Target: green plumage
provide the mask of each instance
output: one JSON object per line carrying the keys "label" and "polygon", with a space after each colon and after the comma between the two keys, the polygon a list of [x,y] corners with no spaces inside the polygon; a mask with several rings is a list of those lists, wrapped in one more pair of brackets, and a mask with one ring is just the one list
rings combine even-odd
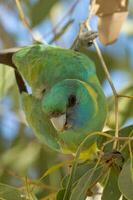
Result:
{"label": "green plumage", "polygon": [[[104,125],[106,117],[106,100],[101,87],[97,78],[94,64],[89,58],[82,54],[69,49],[38,44],[33,46],[26,47],[18,51],[13,57],[13,61],[21,74],[26,81],[32,88],[32,94],[22,93],[22,100],[23,108],[27,118],[27,121],[34,131],[37,137],[43,142],[52,148],[58,151],[74,153],[79,145],[88,134],[97,131],[101,131]],[[53,118],[57,118],[63,114],[67,115],[63,130],[57,131],[49,119]],[[86,149],[88,148],[86,144]]]}

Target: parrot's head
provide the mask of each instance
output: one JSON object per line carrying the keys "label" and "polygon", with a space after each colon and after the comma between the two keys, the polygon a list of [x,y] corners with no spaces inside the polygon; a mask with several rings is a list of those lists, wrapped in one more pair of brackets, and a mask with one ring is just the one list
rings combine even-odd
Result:
{"label": "parrot's head", "polygon": [[[44,92],[42,99],[42,109],[45,114],[49,119],[52,125],[56,131],[58,136],[58,140],[60,141],[61,146],[63,146],[63,151],[68,149],[73,152],[77,149],[78,146],[89,133],[102,129],[105,119],[101,114],[101,118],[98,113],[102,111],[102,107],[99,108],[100,101],[103,100],[98,101],[99,95],[95,89],[90,85],[82,81],[75,79],[66,79],[57,83],[49,90]],[[89,141],[93,144],[94,140]],[[105,109],[103,105],[103,110]],[[105,98],[103,95],[103,99]]]}
{"label": "parrot's head", "polygon": [[95,103],[94,99],[96,94],[95,93],[92,88],[87,86],[88,85],[83,82],[75,79],[66,79],[54,85],[48,92],[44,93],[44,97],[42,99],[42,108],[45,113],[49,118],[54,127],[59,134],[63,134],[64,130],[66,135],[66,132],[72,130],[76,132],[82,130],[82,132],[86,131],[88,122],[94,117],[96,112],[97,106]]}

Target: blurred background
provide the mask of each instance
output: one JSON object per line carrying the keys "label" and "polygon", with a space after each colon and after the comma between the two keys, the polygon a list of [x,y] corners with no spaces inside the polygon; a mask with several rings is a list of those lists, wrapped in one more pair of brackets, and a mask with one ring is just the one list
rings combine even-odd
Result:
{"label": "blurred background", "polygon": [[[7,66],[0,65],[0,182],[18,187],[25,188],[27,177],[35,187],[36,194],[39,199],[47,199],[45,197],[50,194],[54,196],[60,186],[61,179],[70,168],[64,167],[53,173],[52,173],[40,183],[37,183],[33,181],[42,176],[47,169],[56,164],[64,161],[70,158],[69,156],[65,156],[51,150],[35,138],[31,129],[26,125],[24,115],[21,106],[18,89],[15,80],[13,69]],[[70,48],[79,30],[79,23],[84,20],[85,20],[88,14],[88,0],[20,0],[25,14],[31,26],[33,31],[38,37],[51,44],[58,45],[62,47]],[[117,42],[108,46],[104,46],[98,41],[102,51],[113,81],[117,90],[126,95],[133,95],[133,1],[129,0],[129,15],[123,26]],[[18,11],[14,0],[0,0],[0,50],[18,46],[24,46],[32,44],[32,38],[28,31],[23,25],[19,17]],[[97,70],[97,74],[102,85],[109,102],[109,113],[107,121],[107,126],[114,128],[114,104],[110,87],[108,83],[100,62],[93,46],[87,50],[83,49],[83,52],[92,58],[96,65]],[[133,103],[131,99],[121,98],[119,104],[119,109],[120,113],[119,118],[120,127],[133,124]],[[97,30],[97,19],[95,16],[91,23],[92,30]]]}

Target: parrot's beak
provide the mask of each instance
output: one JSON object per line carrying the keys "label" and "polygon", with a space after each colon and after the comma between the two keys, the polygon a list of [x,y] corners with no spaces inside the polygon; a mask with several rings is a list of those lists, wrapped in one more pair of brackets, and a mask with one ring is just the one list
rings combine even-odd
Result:
{"label": "parrot's beak", "polygon": [[67,113],[63,114],[57,117],[53,117],[50,119],[55,129],[59,132],[63,131],[65,126],[66,120],[66,114]]}

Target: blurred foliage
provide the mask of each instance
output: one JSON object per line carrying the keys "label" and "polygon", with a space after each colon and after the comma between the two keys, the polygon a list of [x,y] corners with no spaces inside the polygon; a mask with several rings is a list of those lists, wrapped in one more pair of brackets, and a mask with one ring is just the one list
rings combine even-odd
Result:
{"label": "blurred foliage", "polygon": [[[132,102],[133,100],[129,98],[121,98],[123,97],[119,98],[119,123],[120,127],[122,127],[128,119],[133,117],[133,102]],[[107,121],[107,125],[112,128],[114,129],[115,127],[115,121],[114,117],[115,113],[114,102],[114,96],[113,98],[112,96],[108,98],[108,103],[109,111]],[[131,96],[133,96],[133,84],[130,85],[122,90],[121,92],[120,90],[120,94]]]}
{"label": "blurred foliage", "polygon": [[45,18],[48,16],[51,9],[58,1],[59,0],[51,0],[46,2],[48,3],[44,2],[46,1],[38,0],[35,4],[28,6],[29,10],[29,13],[32,24],[32,28],[33,27],[41,23],[44,19]]}
{"label": "blurred foliage", "polygon": [[[6,66],[0,65],[0,183],[0,199],[12,200],[16,200],[20,199],[24,200],[29,199],[50,200],[54,199],[58,191],[57,200],[63,199],[64,195],[69,195],[72,200],[77,199],[79,200],[84,199],[84,194],[92,195],[92,191],[88,190],[89,185],[91,189],[92,182],[95,182],[98,175],[100,173],[99,181],[104,185],[106,185],[101,199],[110,199],[107,196],[111,190],[117,198],[122,194],[124,195],[123,199],[133,199],[132,188],[133,188],[132,171],[132,161],[129,150],[128,145],[124,148],[124,151],[123,155],[126,161],[124,166],[120,164],[120,168],[123,166],[121,173],[118,168],[119,158],[117,163],[111,165],[108,173],[106,172],[107,162],[103,167],[102,163],[95,168],[96,161],[93,163],[81,163],[77,166],[72,180],[69,183],[70,175],[65,174],[70,173],[71,169],[70,163],[67,161],[72,159],[72,156],[60,154],[49,149],[38,141],[34,136],[33,132],[27,125],[21,107],[18,90],[16,85],[13,70]],[[67,17],[61,22],[59,28],[57,25],[55,33],[53,29],[59,20],[57,16],[51,12],[54,7],[58,16],[61,12],[64,17],[64,11],[67,12],[74,1],[56,0],[47,0],[43,1],[39,0],[21,0],[24,10],[31,25],[35,29],[39,27],[40,32],[43,36],[49,32],[44,29],[44,23],[49,21],[49,26],[52,30],[48,34],[53,39],[50,39],[51,43],[55,45],[55,41],[65,47],[71,46],[75,36],[74,33],[77,34],[79,23],[83,18],[80,12],[80,5],[77,11],[79,17],[78,19],[73,15],[73,11],[69,13]],[[110,72],[114,72],[118,70],[129,76],[128,83],[125,88],[121,88],[118,93],[125,95],[133,95],[133,64],[131,56],[133,52],[129,48],[133,38],[133,33],[132,29],[133,21],[133,2],[130,0],[129,13],[129,17],[122,29],[124,36],[125,43],[121,40],[108,47],[102,47],[104,57]],[[3,8],[8,22],[10,12],[17,22],[18,20],[18,14],[13,0],[4,0],[0,2],[0,9],[1,13],[0,20],[0,49],[5,48],[12,47],[19,44],[19,38],[25,34],[20,32],[14,23],[14,30],[10,29],[9,24],[2,19],[3,11],[2,13]],[[119,100],[119,123],[120,127],[124,127],[129,120],[133,117],[133,103],[131,99],[121,98]],[[97,73],[101,83],[105,82],[106,78],[105,74],[101,67],[101,64],[94,49],[90,48],[91,49],[81,49],[81,51],[91,58],[92,58],[96,65]],[[114,99],[111,95],[107,100],[109,113],[108,114],[107,124],[109,128],[114,128],[115,121],[114,118]],[[130,126],[120,131],[120,136],[127,137],[132,134],[133,127]],[[99,139],[99,148],[104,142],[108,142],[104,136]],[[112,143],[106,146],[105,152],[112,150]],[[130,177],[126,183],[129,187],[125,187],[125,184],[123,186],[123,180],[127,179],[127,177]],[[85,9],[87,6],[86,1],[81,1]],[[124,54],[119,54],[119,49],[124,51]],[[110,131],[109,134],[114,136],[114,131]],[[92,178],[90,178],[90,174],[93,170]],[[122,141],[119,145],[124,145]],[[81,192],[80,196],[76,195]],[[22,32],[26,32],[24,28]],[[118,82],[120,82],[119,77],[118,78]],[[42,177],[41,181],[38,179]],[[27,43],[29,42],[27,38]]]}
{"label": "blurred foliage", "polygon": [[[1,77],[0,88],[0,97],[8,95],[7,94],[7,93],[11,87],[12,87],[15,82],[14,71],[12,68],[5,67],[4,65],[0,65],[0,73]],[[11,81],[8,81],[9,80]]]}

